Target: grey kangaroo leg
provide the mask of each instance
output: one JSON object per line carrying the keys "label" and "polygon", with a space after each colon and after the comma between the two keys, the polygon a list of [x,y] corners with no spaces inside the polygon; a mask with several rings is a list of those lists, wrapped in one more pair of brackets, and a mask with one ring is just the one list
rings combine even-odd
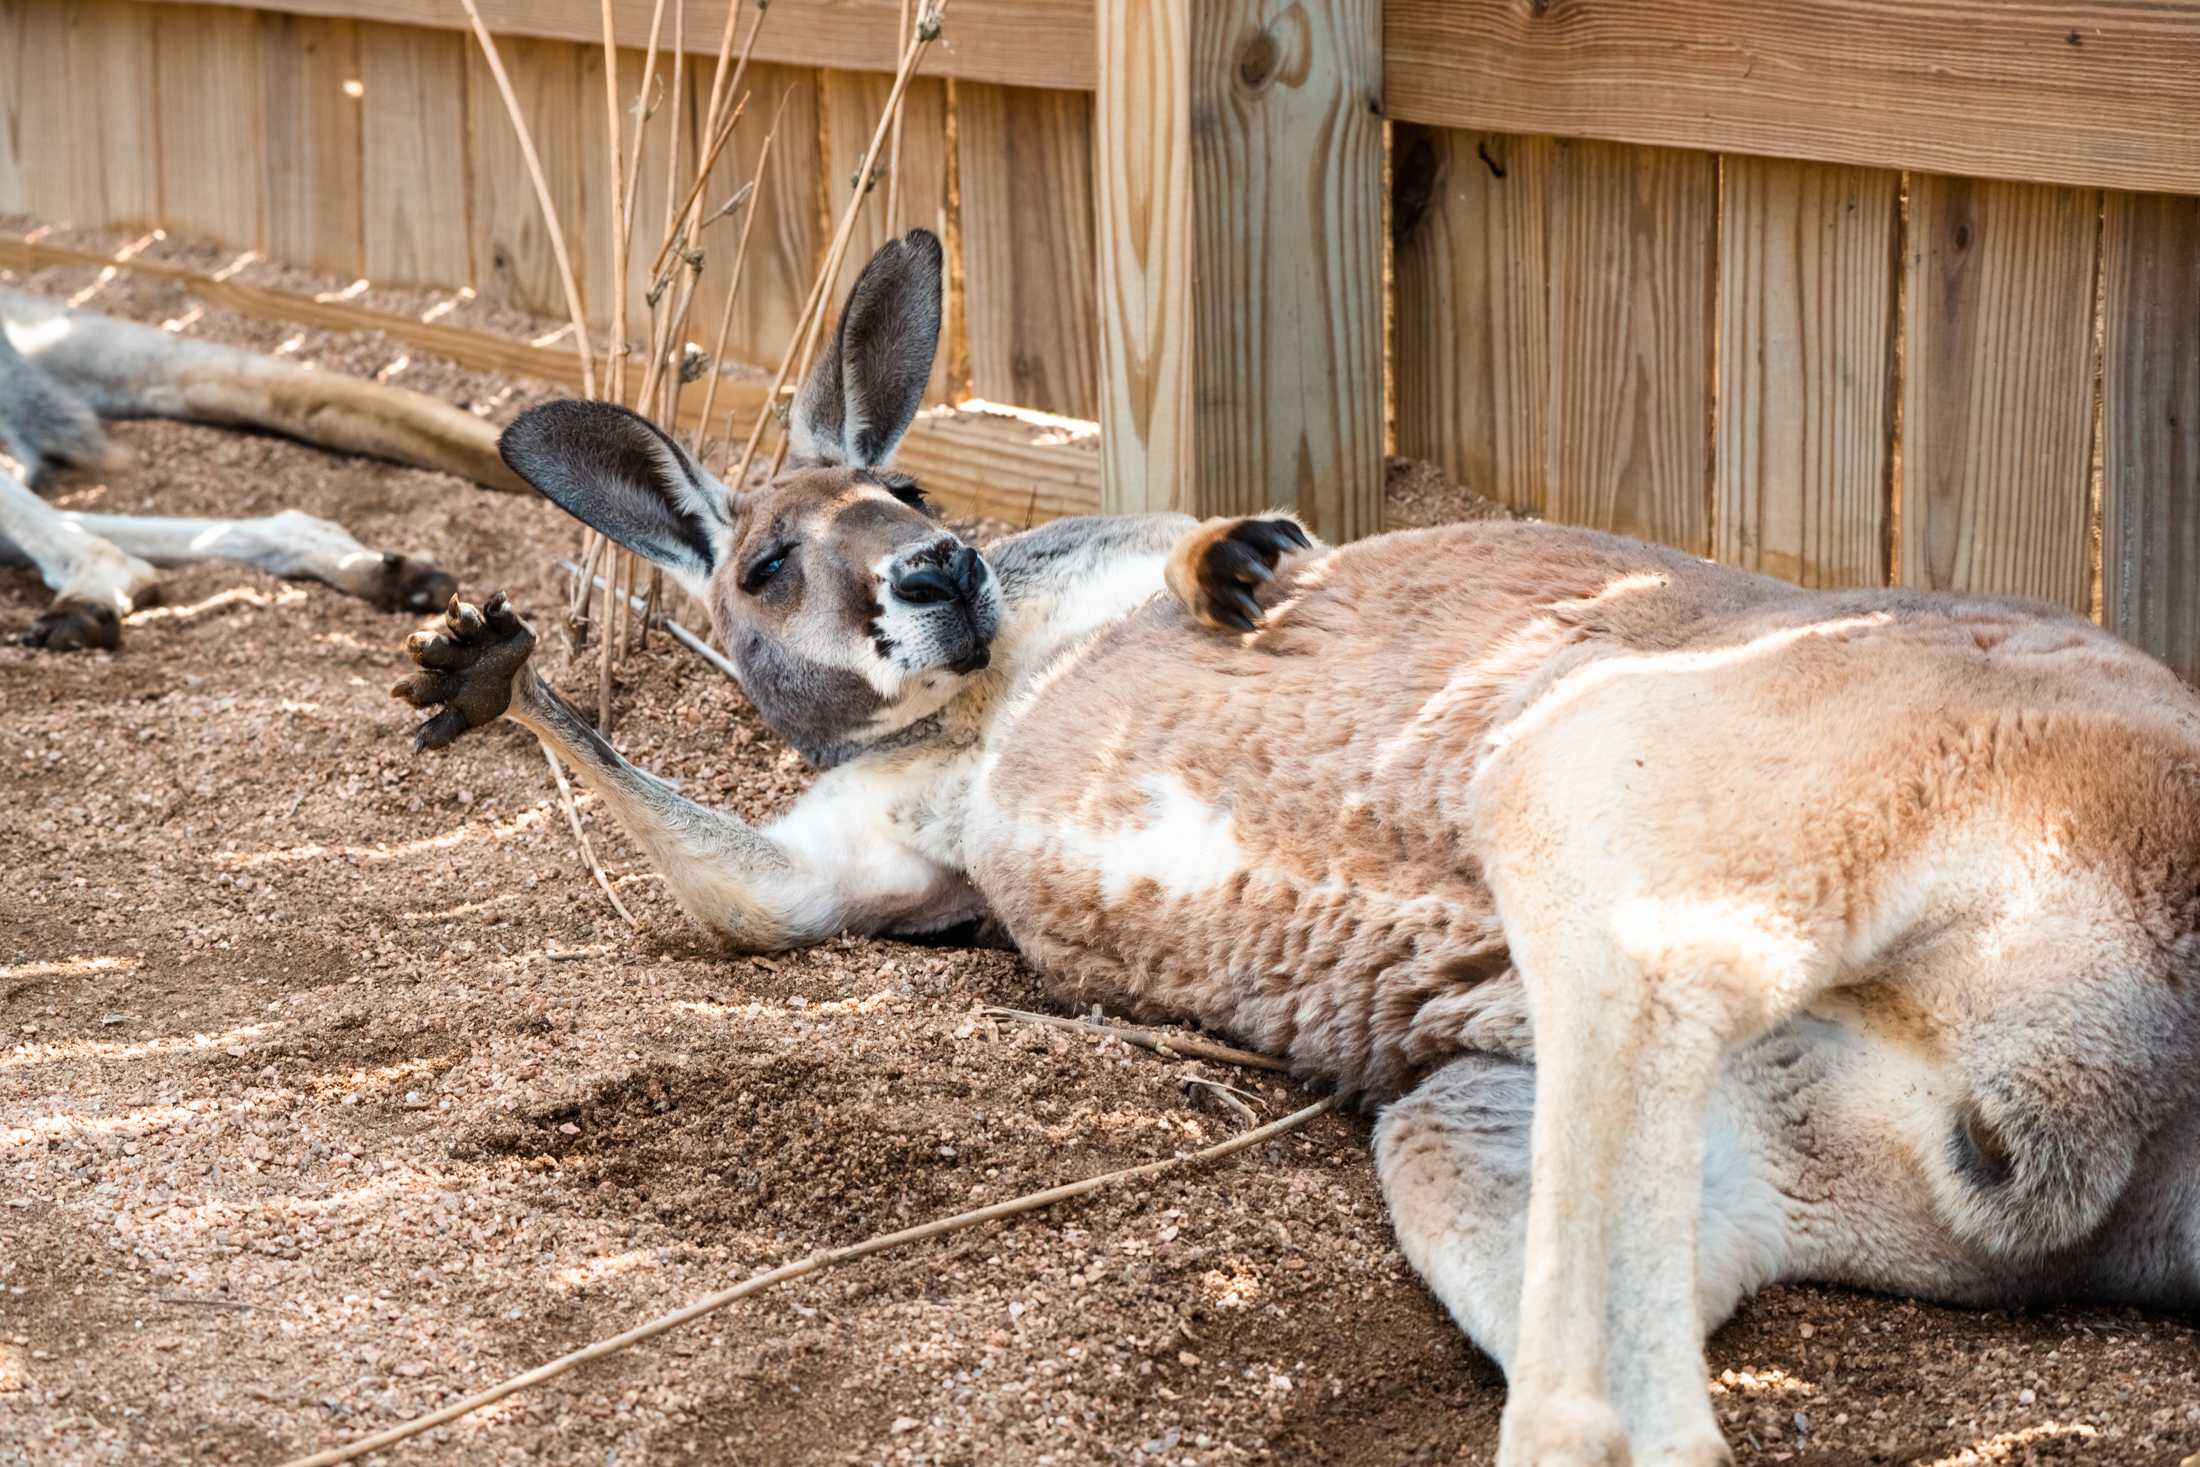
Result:
{"label": "grey kangaroo leg", "polygon": [[0,470],[0,560],[34,565],[56,598],[22,639],[29,644],[57,650],[112,649],[120,644],[120,617],[145,600],[157,581],[155,567],[105,541],[44,500],[11,475]]}

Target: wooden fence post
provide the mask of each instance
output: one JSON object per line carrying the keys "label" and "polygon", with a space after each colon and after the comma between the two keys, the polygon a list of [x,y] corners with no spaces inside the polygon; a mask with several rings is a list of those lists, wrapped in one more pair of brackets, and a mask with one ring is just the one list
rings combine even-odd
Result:
{"label": "wooden fence post", "polygon": [[1180,509],[1201,516],[1294,507],[1323,538],[1336,542],[1382,529],[1381,0],[1298,0],[1284,8],[1251,0],[1098,0],[1095,152],[1101,345],[1102,505],[1110,511]]}

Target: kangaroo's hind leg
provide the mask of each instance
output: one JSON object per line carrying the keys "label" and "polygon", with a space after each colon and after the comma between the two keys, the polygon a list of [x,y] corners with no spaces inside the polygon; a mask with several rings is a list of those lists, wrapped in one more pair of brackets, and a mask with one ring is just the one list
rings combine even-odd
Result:
{"label": "kangaroo's hind leg", "polygon": [[120,642],[120,617],[148,599],[158,580],[154,566],[108,542],[44,500],[7,472],[0,470],[0,562],[29,562],[56,594],[54,601],[22,637],[27,644],[57,650],[114,649]]}
{"label": "kangaroo's hind leg", "polygon": [[[1379,1174],[1402,1250],[1463,1330],[1511,1374],[1519,1339],[1528,1215],[1531,1134],[1536,1094],[1536,1073],[1528,1063],[1476,1053],[1450,1062],[1383,1112],[1375,1137]],[[1723,1087],[1709,1108],[1696,1240],[1695,1302],[1701,1330],[1715,1329],[1750,1292],[1790,1271],[1790,1235],[1782,1197],[1746,1121],[1747,1093]]]}

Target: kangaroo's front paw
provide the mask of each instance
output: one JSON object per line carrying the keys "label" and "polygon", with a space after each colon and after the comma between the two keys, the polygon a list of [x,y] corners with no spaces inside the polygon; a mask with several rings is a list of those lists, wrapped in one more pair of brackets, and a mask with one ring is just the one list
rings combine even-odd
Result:
{"label": "kangaroo's front paw", "polygon": [[415,733],[415,748],[421,750],[444,747],[464,732],[500,718],[509,708],[514,684],[535,645],[535,634],[511,610],[502,592],[497,592],[479,609],[452,596],[442,625],[413,633],[404,648],[420,669],[394,685],[391,695],[416,708],[441,707]]}
{"label": "kangaroo's front paw", "polygon": [[383,554],[377,573],[364,595],[377,609],[388,612],[426,613],[447,604],[459,590],[457,579],[426,560],[398,554]]}
{"label": "kangaroo's front paw", "polygon": [[1274,578],[1274,568],[1285,554],[1309,548],[1312,541],[1297,523],[1285,517],[1220,519],[1209,520],[1184,538],[1171,553],[1165,576],[1172,591],[1197,619],[1213,627],[1242,632],[1253,631],[1265,615],[1256,592]]}

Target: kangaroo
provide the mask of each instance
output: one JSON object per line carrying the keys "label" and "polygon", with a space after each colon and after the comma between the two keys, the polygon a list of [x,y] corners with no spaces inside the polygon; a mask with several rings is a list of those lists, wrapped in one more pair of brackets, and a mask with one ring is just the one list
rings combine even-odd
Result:
{"label": "kangaroo", "polygon": [[121,617],[157,595],[157,566],[212,559],[236,561],[273,574],[318,580],[389,610],[434,611],[458,588],[451,576],[415,556],[370,551],[331,521],[291,511],[251,520],[209,520],[64,512],[31,492],[50,468],[66,465],[113,471],[127,461],[101,429],[100,419],[161,416],[282,433],[322,447],[450,472],[499,489],[525,489],[497,457],[495,426],[422,394],[65,307],[27,292],[0,287],[0,448],[21,467],[20,479],[0,468],[0,562],[31,563],[57,597],[22,640],[54,650],[118,647]]}
{"label": "kangaroo", "polygon": [[1452,1316],[1509,1377],[1498,1459],[1507,1464],[1714,1463],[1728,1458],[1706,1392],[1703,1337],[1764,1283],[1817,1279],[1978,1306],[2077,1298],[2189,1311],[2200,1299],[2200,700],[2163,667],[2073,615],[2028,603],[1891,590],[1812,592],[1626,539],[1538,523],[1480,522],[1322,547],[1286,516],[1198,523],[1178,515],[1057,521],[977,552],[940,528],[890,454],[916,408],[937,340],[940,252],[921,232],[887,244],[865,269],[794,408],[788,468],[760,488],[726,487],[648,421],[602,403],[554,402],[519,417],[501,439],[508,464],[551,500],[667,570],[698,596],[754,704],[822,773],[783,818],[759,828],[696,804],[627,762],[528,667],[533,633],[500,595],[414,635],[398,698],[429,711],[418,742],[437,748],[498,717],[517,719],[581,772],[694,918],[747,952],[988,919],[1066,996],[1219,1028],[1379,1107],[1375,1159],[1402,1249]]}

